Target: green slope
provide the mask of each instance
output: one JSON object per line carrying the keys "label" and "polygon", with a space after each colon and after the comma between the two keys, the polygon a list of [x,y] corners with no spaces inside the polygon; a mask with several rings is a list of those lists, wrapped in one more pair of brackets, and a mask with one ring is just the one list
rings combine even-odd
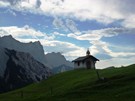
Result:
{"label": "green slope", "polygon": [[20,89],[10,92],[4,94],[0,94],[0,101],[135,101],[135,65],[130,65],[130,66],[119,68],[115,68],[109,69],[99,70],[100,77],[104,77],[106,79],[103,81],[97,81],[97,76],[94,70],[88,70],[82,69],[70,71],[62,73],[55,75],[44,81],[30,85],[24,88]]}

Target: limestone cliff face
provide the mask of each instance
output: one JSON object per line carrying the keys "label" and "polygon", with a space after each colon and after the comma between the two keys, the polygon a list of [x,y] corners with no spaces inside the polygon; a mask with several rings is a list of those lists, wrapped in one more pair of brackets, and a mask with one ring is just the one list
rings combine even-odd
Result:
{"label": "limestone cliff face", "polygon": [[22,43],[13,38],[10,34],[9,36],[6,36],[0,37],[0,47],[2,47],[15,50],[17,51],[29,53],[32,57],[33,55],[33,58],[45,65],[47,65],[46,60],[44,53],[43,47],[42,46],[39,41],[27,43]]}
{"label": "limestone cliff face", "polygon": [[[32,83],[35,82],[42,81],[40,80],[47,79],[50,75],[51,77],[52,72],[51,71],[48,67],[44,66],[44,65],[33,58],[29,53],[19,52],[15,50],[3,49],[4,51],[3,53],[8,57],[7,61],[4,63],[6,63],[6,67],[3,68],[5,69],[0,72],[4,71],[2,72],[5,72],[1,74],[4,74],[0,76],[0,82],[1,80],[0,89],[1,92],[8,91],[14,89],[19,88]],[[2,68],[1,65],[0,68]]]}

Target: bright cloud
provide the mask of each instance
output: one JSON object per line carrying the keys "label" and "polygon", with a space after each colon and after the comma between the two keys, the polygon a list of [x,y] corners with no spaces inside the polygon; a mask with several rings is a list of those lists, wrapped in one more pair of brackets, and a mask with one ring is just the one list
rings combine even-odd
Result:
{"label": "bright cloud", "polygon": [[66,36],[71,37],[78,39],[79,40],[86,40],[90,41],[95,40],[99,40],[103,37],[111,37],[119,35],[117,34],[126,33],[135,32],[135,29],[120,28],[104,28],[106,29],[94,30],[85,31],[81,32],[84,34],[79,35],[75,33],[71,33]]}
{"label": "bright cloud", "polygon": [[99,50],[101,50],[99,52],[109,55],[112,57],[126,57],[135,56],[135,52],[114,52],[110,49],[107,47],[110,45],[105,42],[99,41],[92,41],[91,43],[94,45],[91,47],[95,47]]}
{"label": "bright cloud", "polygon": [[128,28],[135,28],[135,13],[134,15],[127,17],[127,19],[121,24],[124,26]]}
{"label": "bright cloud", "polygon": [[96,66],[98,67],[96,68],[102,68],[114,66],[114,65],[118,67],[129,65],[133,63],[134,63],[135,58],[133,57],[129,57],[131,58],[113,58],[105,60],[100,60],[100,62],[97,62]]}
{"label": "bright cloud", "polygon": [[54,37],[52,36],[47,36],[47,34],[39,31],[34,30],[36,29],[31,28],[27,25],[23,26],[25,27],[20,28],[16,26],[8,27],[0,27],[0,34],[1,36],[8,35],[13,35],[13,37],[18,38],[23,38],[21,39],[26,38],[27,39],[28,38],[35,39],[39,40],[37,39],[54,39]]}
{"label": "bright cloud", "polygon": [[1,6],[4,7],[6,6],[9,7],[9,4],[11,8],[15,10],[19,10],[29,12],[38,13],[48,15],[53,15],[61,17],[61,16],[65,17],[67,16],[71,18],[75,18],[79,20],[95,20],[99,22],[106,23],[110,23],[116,20],[123,20],[123,23],[121,23],[123,26],[128,27],[134,27],[135,23],[134,19],[135,13],[135,5],[134,7],[135,1],[133,0],[108,0],[110,1],[102,0],[86,0],[82,2],[82,0],[1,0],[0,3]]}
{"label": "bright cloud", "polygon": [[109,43],[101,41],[101,38],[106,37],[111,37],[119,35],[117,34],[129,33],[134,31],[135,29],[130,30],[132,29],[122,28],[107,28],[105,29],[95,30],[84,32],[82,33],[84,34],[78,35],[74,34],[74,33],[66,35],[69,37],[76,38],[74,39],[81,40],[87,40],[91,43],[89,44],[92,44],[90,48],[92,54],[105,54],[110,56],[111,57],[122,57],[135,56],[135,52],[113,52],[110,48],[109,50],[109,46],[112,46]]}

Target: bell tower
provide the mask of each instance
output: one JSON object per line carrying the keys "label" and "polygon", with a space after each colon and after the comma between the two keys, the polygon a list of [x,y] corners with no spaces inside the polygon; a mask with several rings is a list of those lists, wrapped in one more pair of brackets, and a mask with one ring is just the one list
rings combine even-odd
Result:
{"label": "bell tower", "polygon": [[89,56],[90,54],[89,48],[86,53],[86,56]]}

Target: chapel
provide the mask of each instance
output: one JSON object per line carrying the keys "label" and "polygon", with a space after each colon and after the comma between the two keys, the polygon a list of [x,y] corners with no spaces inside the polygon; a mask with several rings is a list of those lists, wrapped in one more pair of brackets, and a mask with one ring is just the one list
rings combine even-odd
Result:
{"label": "chapel", "polygon": [[74,67],[75,69],[80,68],[93,69],[95,69],[95,65],[96,61],[98,61],[100,60],[95,57],[91,55],[89,50],[87,50],[86,55],[87,56],[79,57],[71,62],[74,62]]}

